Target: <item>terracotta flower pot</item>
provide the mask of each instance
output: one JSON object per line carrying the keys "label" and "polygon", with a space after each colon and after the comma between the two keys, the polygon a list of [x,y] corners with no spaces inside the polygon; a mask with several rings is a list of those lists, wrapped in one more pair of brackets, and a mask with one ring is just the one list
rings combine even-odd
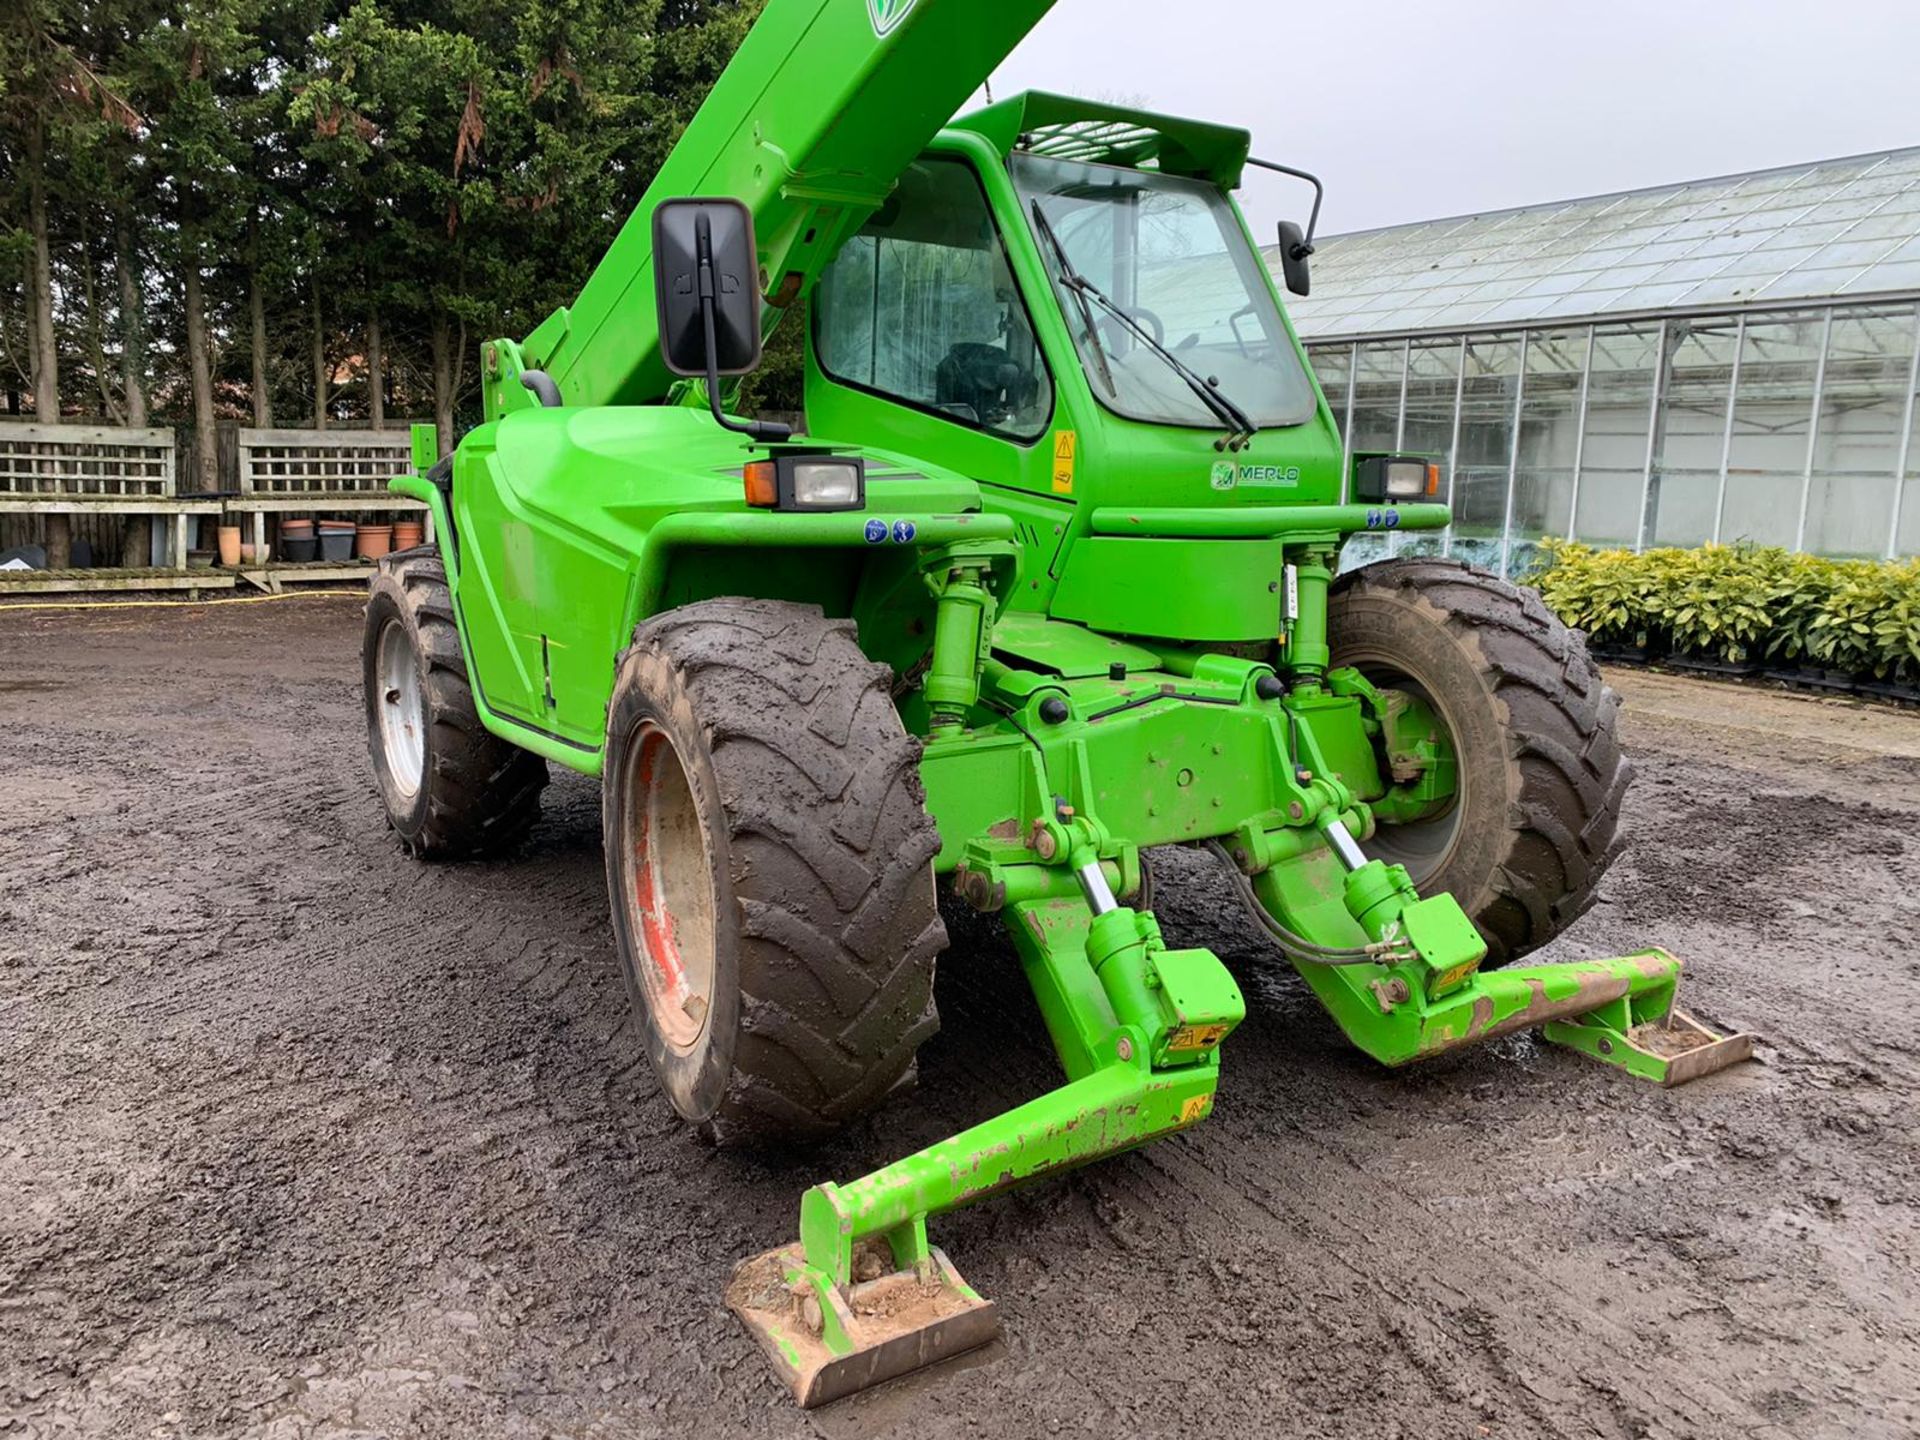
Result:
{"label": "terracotta flower pot", "polygon": [[361,558],[377,559],[388,554],[392,550],[393,530],[392,525],[359,525],[355,535],[355,554]]}
{"label": "terracotta flower pot", "polygon": [[241,539],[241,528],[237,525],[219,525],[217,529],[217,548],[220,566],[233,567],[240,563]]}
{"label": "terracotta flower pot", "polygon": [[394,550],[407,550],[420,546],[424,540],[424,525],[418,521],[395,521],[392,527],[392,545]]}
{"label": "terracotta flower pot", "polygon": [[315,521],[310,518],[285,518],[279,522],[279,531],[282,541],[312,538],[315,532]]}

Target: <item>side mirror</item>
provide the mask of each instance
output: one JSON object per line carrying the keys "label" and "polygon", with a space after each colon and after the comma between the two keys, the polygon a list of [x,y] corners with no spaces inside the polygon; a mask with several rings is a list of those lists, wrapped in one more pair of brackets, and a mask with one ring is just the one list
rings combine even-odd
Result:
{"label": "side mirror", "polygon": [[655,210],[652,222],[653,260],[660,341],[666,366],[677,375],[704,377],[713,418],[724,428],[757,440],[778,441],[789,438],[790,427],[773,422],[735,421],[723,413],[719,377],[749,374],[760,362],[762,348],[759,267],[752,218],[744,203],[728,198],[665,200]]}
{"label": "side mirror", "polygon": [[730,198],[666,200],[657,207],[652,219],[653,265],[663,359],[670,370],[681,376],[744,375],[760,364],[761,343],[757,248],[751,216],[743,203]]}
{"label": "side mirror", "polygon": [[1289,292],[1304,297],[1310,294],[1310,279],[1309,258],[1314,252],[1314,247],[1308,243],[1299,225],[1290,221],[1280,221],[1278,228],[1279,249],[1285,286]]}

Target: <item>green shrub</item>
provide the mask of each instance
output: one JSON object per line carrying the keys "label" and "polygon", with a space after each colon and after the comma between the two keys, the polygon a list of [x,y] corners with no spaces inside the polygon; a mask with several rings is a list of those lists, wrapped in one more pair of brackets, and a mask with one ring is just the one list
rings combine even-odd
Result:
{"label": "green shrub", "polygon": [[1708,545],[1695,549],[1597,550],[1577,542],[1547,541],[1540,546],[1540,569],[1530,579],[1554,613],[1598,642],[1670,649],[1672,653],[1740,662],[1764,657],[1810,664],[1832,670],[1907,682],[1920,678],[1920,562],[1835,561],[1773,548]]}

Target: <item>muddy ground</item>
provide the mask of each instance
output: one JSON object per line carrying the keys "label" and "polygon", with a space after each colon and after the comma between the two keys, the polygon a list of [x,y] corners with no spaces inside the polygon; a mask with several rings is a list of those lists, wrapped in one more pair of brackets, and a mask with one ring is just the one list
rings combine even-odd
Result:
{"label": "muddy ground", "polygon": [[560,777],[528,855],[510,864],[420,867],[385,835],[362,751],[355,601],[308,598],[274,605],[0,612],[0,1435],[451,1436],[1246,1434],[1353,1436],[1904,1436],[1920,1425],[1920,1164],[1914,1106],[1920,1094],[1920,716],[1639,673],[1619,676],[1641,778],[1628,806],[1635,847],[1608,877],[1602,904],[1553,948],[1560,959],[1663,943],[1690,959],[1690,1004],[1712,1022],[1761,1032],[1760,1063],[1667,1093],[1523,1036],[1394,1076],[1352,1054],[1298,981],[1272,968],[1223,887],[1183,854],[1161,864],[1161,908],[1173,941],[1214,945],[1247,981],[1254,1013],[1230,1043],[1216,1117],[1187,1136],[935,1222],[936,1241],[1003,1311],[1007,1338],[985,1361],[804,1415],[793,1409],[719,1298],[734,1260],[789,1238],[804,1185],[854,1175],[1053,1084],[1052,1058],[1008,951],[970,926],[941,970],[942,1033],[922,1052],[920,1091],[815,1156],[759,1160],[712,1153],[679,1127],[646,1071],[609,956],[595,785]]}

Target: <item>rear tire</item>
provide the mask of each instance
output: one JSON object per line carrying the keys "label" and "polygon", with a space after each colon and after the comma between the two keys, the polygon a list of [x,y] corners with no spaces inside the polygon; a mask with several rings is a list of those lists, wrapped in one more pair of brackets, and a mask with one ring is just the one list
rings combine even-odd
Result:
{"label": "rear tire", "polygon": [[363,642],[363,682],[370,754],[388,821],[412,854],[429,860],[499,855],[520,843],[538,818],[541,791],[549,781],[545,760],[492,735],[483,727],[475,706],[442,564],[434,547],[422,547],[383,557],[371,582]]}
{"label": "rear tire", "polygon": [[1381,826],[1367,849],[1376,857],[1405,865],[1422,894],[1453,893],[1487,942],[1486,967],[1500,966],[1548,942],[1590,906],[1599,880],[1619,850],[1620,807],[1633,772],[1616,738],[1618,698],[1601,680],[1581,635],[1562,624],[1534,593],[1450,559],[1386,560],[1340,576],[1330,595],[1328,626],[1333,666],[1354,666],[1376,684],[1423,691],[1449,732],[1458,756],[1460,786],[1455,806],[1443,816],[1405,826]]}
{"label": "rear tire", "polygon": [[923,803],[918,743],[908,736],[890,697],[891,672],[859,651],[852,621],[826,619],[815,606],[728,597],[690,605],[643,623],[618,662],[603,771],[603,820],[613,927],[622,968],[655,1072],[675,1110],[716,1143],[795,1141],[822,1137],[874,1106],[912,1074],[917,1048],[938,1029],[933,997],[935,958],[946,943],[930,867],[940,841]]}

